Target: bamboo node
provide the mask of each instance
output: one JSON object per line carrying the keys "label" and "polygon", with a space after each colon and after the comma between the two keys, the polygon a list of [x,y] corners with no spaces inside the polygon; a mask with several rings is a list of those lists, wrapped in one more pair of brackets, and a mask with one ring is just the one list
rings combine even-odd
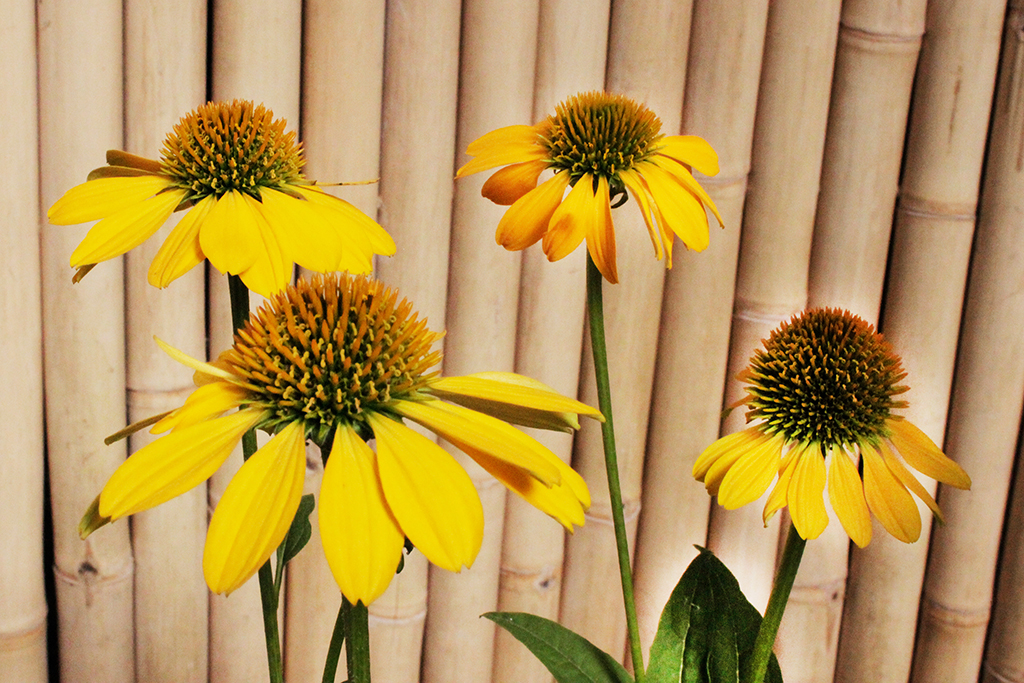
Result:
{"label": "bamboo node", "polygon": [[974,629],[986,626],[990,619],[990,607],[970,609],[958,609],[945,605],[928,598],[924,598],[922,607],[925,619],[954,629]]}

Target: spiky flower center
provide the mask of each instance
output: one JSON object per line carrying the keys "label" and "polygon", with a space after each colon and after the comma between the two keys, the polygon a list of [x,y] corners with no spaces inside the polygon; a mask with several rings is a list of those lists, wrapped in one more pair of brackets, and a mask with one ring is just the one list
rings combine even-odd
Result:
{"label": "spiky flower center", "polygon": [[270,431],[299,419],[305,423],[308,437],[320,444],[338,424],[346,423],[360,428],[369,412],[388,412],[389,402],[409,397],[436,373],[426,373],[440,361],[441,353],[430,348],[442,336],[427,329],[425,318],[420,320],[407,300],[398,301],[398,294],[368,276],[332,275],[316,276],[310,281],[302,280],[275,295],[236,335],[233,347],[221,355],[222,361],[260,390],[252,403],[264,407],[274,415],[263,427]]}
{"label": "spiky flower center", "polygon": [[568,170],[572,184],[585,174],[609,179],[613,189],[622,189],[618,173],[632,168],[652,154],[655,144],[660,138],[661,123],[655,114],[644,106],[623,96],[601,92],[586,92],[569,98],[556,107],[556,113],[541,123],[542,143],[548,148],[552,167],[558,170]]}
{"label": "spiky flower center", "polygon": [[901,361],[881,335],[868,323],[847,311],[826,308],[807,311],[794,317],[774,331],[752,358],[748,375],[748,419],[763,419],[768,434],[780,433],[790,441],[817,442],[825,448],[864,443],[874,444],[889,435],[886,423],[893,409],[906,407],[906,403],[892,398],[908,389],[898,384],[906,375],[901,366]]}
{"label": "spiky flower center", "polygon": [[201,106],[181,119],[165,140],[162,158],[163,172],[174,178],[178,187],[188,190],[190,199],[197,200],[211,195],[219,197],[232,190],[244,192],[260,200],[259,187],[280,189],[284,185],[304,182],[301,172],[304,162],[301,145],[297,143],[294,131],[285,132],[285,119],[274,119],[273,112],[260,105],[254,107],[253,102],[236,100],[232,102],[211,102]]}

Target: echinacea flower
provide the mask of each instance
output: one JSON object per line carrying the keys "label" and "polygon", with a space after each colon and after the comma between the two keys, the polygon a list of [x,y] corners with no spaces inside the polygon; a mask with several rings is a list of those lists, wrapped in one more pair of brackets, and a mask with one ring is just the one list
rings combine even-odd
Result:
{"label": "echinacea flower", "polygon": [[384,591],[398,567],[406,538],[433,563],[454,572],[472,564],[482,543],[483,509],[470,477],[445,450],[404,423],[407,419],[426,427],[460,449],[508,487],[570,530],[582,523],[591,499],[583,479],[540,443],[508,423],[569,431],[579,427],[577,413],[603,419],[598,411],[523,376],[501,372],[444,378],[429,370],[442,356],[431,347],[442,335],[430,331],[408,303],[375,279],[346,275],[317,276],[278,293],[236,334],[234,345],[209,364],[162,345],[171,356],[195,370],[197,388],[180,408],[129,427],[124,434],[151,424],[155,433],[171,432],[133,453],[113,474],[79,526],[83,537],[109,522],[158,505],[204,482],[219,468],[248,429],[260,428],[274,435],[234,475],[211,519],[203,559],[205,579],[213,592],[230,593],[247,580],[282,542],[298,508],[304,480],[307,438],[322,446],[326,459],[319,501],[319,526],[326,557],[342,593],[352,602],[370,603]]}
{"label": "echinacea flower", "polygon": [[[610,209],[625,201],[627,191],[638,203],[659,261],[663,258],[671,269],[673,238],[677,235],[688,248],[701,251],[709,245],[709,230],[705,206],[713,212],[721,225],[722,219],[713,201],[692,175],[691,168],[711,177],[719,172],[717,154],[703,138],[690,135],[660,135],[661,121],[646,107],[623,96],[601,92],[585,92],[572,97],[558,105],[555,113],[534,126],[516,125],[496,129],[471,143],[466,152],[475,158],[458,170],[457,178],[505,165],[483,184],[482,195],[499,205],[511,205],[497,226],[496,241],[508,250],[523,250],[540,240],[548,260],[557,261],[574,251],[585,238],[591,258],[609,283],[617,282],[615,237]],[[555,174],[538,185],[541,174],[550,168]]]}
{"label": "echinacea flower", "polygon": [[67,191],[46,213],[54,225],[72,225],[100,219],[70,256],[76,282],[98,263],[124,254],[154,235],[175,210],[189,209],[158,250],[147,275],[150,284],[162,288],[206,259],[219,271],[240,276],[249,289],[268,297],[291,279],[294,262],[315,272],[341,271],[370,272],[372,254],[392,255],[396,246],[385,230],[351,204],[326,193],[301,174],[305,159],[293,132],[285,132],[286,122],[261,105],[239,101],[207,103],[182,118],[165,140],[161,162],[116,150],[107,151],[107,166],[91,171],[86,182]]}
{"label": "echinacea flower", "polygon": [[747,382],[747,419],[755,425],[720,439],[707,448],[694,464],[693,473],[725,509],[735,509],[758,499],[776,481],[763,512],[764,522],[787,504],[793,525],[803,539],[817,538],[829,522],[824,501],[826,482],[831,505],[847,534],[859,547],[867,546],[873,536],[869,510],[889,533],[905,543],[917,541],[923,525],[912,492],[941,520],[939,506],[911,470],[958,488],[970,489],[970,478],[960,466],[946,456],[925,433],[894,411],[908,405],[892,398],[908,389],[898,383],[907,376],[888,342],[866,321],[848,312],[829,308],[806,311],[775,329],[740,377]]}

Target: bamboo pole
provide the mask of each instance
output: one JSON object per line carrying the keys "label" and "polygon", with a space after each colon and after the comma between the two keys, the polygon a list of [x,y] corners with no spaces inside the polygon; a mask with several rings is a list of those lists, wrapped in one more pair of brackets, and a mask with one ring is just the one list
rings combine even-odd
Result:
{"label": "bamboo pole", "polygon": [[[780,0],[770,3],[754,134],[752,164],[739,257],[724,405],[730,405],[745,394],[735,375],[747,366],[755,349],[778,323],[805,307],[807,295],[807,276],[830,93],[840,2],[816,3],[812,10],[800,0]],[[762,529],[762,501],[731,512],[712,506],[708,545],[737,577],[747,597],[761,610],[768,602],[777,547],[778,519],[773,519],[768,529]],[[722,434],[735,431],[744,425],[744,410],[734,410],[722,425]]]}
{"label": "bamboo pole", "polygon": [[[272,109],[276,117],[287,119],[290,130],[299,128],[302,19],[300,0],[218,0],[213,3],[212,42],[212,81],[210,88],[214,100],[251,99]],[[252,579],[229,597],[210,595],[210,683],[237,683],[267,680],[267,660],[258,582]],[[209,268],[207,284],[209,352],[214,356],[231,344],[232,328],[226,277]],[[213,510],[231,478],[243,462],[239,447],[209,482],[209,511]],[[254,294],[251,299],[253,309],[263,300]]]}
{"label": "bamboo pole", "polygon": [[[1016,87],[1021,74],[1019,39],[1013,20],[1020,26],[1020,13],[1013,14],[1005,38],[1003,76],[994,109],[977,236],[970,256],[971,229],[985,143],[985,129],[1001,39],[1002,3],[991,2],[986,6],[943,7],[943,18],[953,30],[946,34],[929,24],[928,37],[946,37],[943,53],[963,55],[957,64],[936,73],[945,75],[945,91],[951,91],[962,80],[955,105],[958,116],[974,115],[974,130],[957,129],[964,148],[949,147],[948,157],[957,159],[957,168],[975,172],[964,183],[942,177],[934,208],[957,203],[945,230],[931,229],[934,244],[930,253],[921,254],[921,271],[934,272],[935,255],[941,254],[944,276],[961,285],[970,259],[972,265],[962,328],[956,314],[950,315],[950,342],[961,328],[945,451],[972,475],[972,491],[959,492],[942,486],[940,499],[947,524],[934,527],[911,679],[916,682],[940,679],[953,683],[977,680],[985,641],[1007,498],[1019,432],[1019,421],[1024,400],[1024,294],[1020,290],[1021,263],[1018,250],[1024,239],[1019,217],[1024,180],[1018,161],[1024,115]],[[944,110],[935,119],[935,135],[945,145],[950,118]],[[950,357],[940,388],[946,397],[953,364]],[[939,301],[946,300],[938,286],[931,293]],[[941,158],[924,159],[929,166]]]}
{"label": "bamboo pole", "polygon": [[[603,286],[609,370],[616,429],[616,441],[623,501],[631,547],[635,540],[640,503],[646,437],[666,266],[656,259],[638,207],[632,202],[613,212],[620,284]],[[601,430],[588,428],[581,431],[574,447],[573,464],[589,484],[593,501],[588,516],[591,522],[567,541],[562,616],[566,625],[618,659],[626,650],[626,623],[609,496]],[[611,14],[606,89],[642,102],[660,116],[664,134],[679,133],[692,10],[691,2],[662,2],[655,5],[616,1]],[[593,357],[589,335],[584,336],[580,388],[582,400],[592,405],[598,404]]]}
{"label": "bamboo pole", "polygon": [[[172,683],[205,683],[208,677],[208,639],[207,590],[202,573],[202,555],[207,524],[205,484],[158,507],[135,516],[131,522],[135,562],[136,670],[140,680]],[[127,151],[157,159],[165,136],[183,113],[205,101],[206,3],[195,2],[153,7],[133,0],[125,5],[125,134]],[[163,292],[147,284],[147,270],[160,245],[173,226],[168,224],[127,256],[125,281],[126,297],[128,416],[130,423],[180,406],[193,388],[190,371],[168,357],[153,342],[154,334],[194,357],[203,357],[205,350],[204,277],[201,269],[194,269]],[[155,438],[144,430],[128,440],[132,452]]]}
{"label": "bamboo pole", "polygon": [[[565,395],[575,396],[578,386],[585,297],[585,255],[582,248],[558,262],[550,264],[537,246],[523,252],[515,362],[516,371],[542,381]],[[540,0],[532,121],[538,121],[552,113],[557,102],[577,92],[603,88],[610,1],[588,3],[587,12],[577,12],[577,3],[561,0]],[[509,496],[506,507],[498,609],[505,611],[524,611],[557,620],[562,589],[562,570],[565,533],[545,516],[515,496]],[[552,677],[530,652],[504,630],[498,629],[495,648],[494,680],[539,683],[550,681]],[[570,461],[573,437],[562,433],[530,431],[533,436],[564,460]]]}
{"label": "bamboo pole", "polygon": [[6,577],[0,585],[0,683],[45,683],[48,679],[47,644],[47,608],[43,569],[43,489],[44,467],[42,337],[38,213],[39,201],[35,2],[10,3],[7,19],[0,28],[0,62],[8,66],[7,76],[0,86],[0,116],[5,121],[0,140],[12,168],[18,169],[0,191],[0,271],[6,273],[4,295],[0,304],[0,353],[6,361],[0,366],[0,414],[8,428],[0,455],[0,517],[6,521],[0,530],[0,576]]}
{"label": "bamboo pole", "polygon": [[[119,260],[105,263],[72,288],[68,258],[87,228],[47,226],[43,215],[42,266],[47,442],[53,518],[56,585],[58,608],[60,669],[61,680],[121,683],[134,680],[132,563],[127,524],[116,524],[82,542],[76,532],[80,517],[125,455],[124,446],[103,446],[103,437],[124,425],[125,399],[122,268]],[[122,146],[121,2],[43,2],[38,4],[41,205],[45,211],[67,189],[84,181],[88,171],[102,163],[106,149]]]}
{"label": "bamboo pole", "polygon": [[[479,196],[485,177],[477,175],[457,182],[454,196],[444,374],[454,376],[487,370],[513,370],[515,358],[515,336],[521,254],[507,252],[494,242],[494,230],[507,207],[497,206]],[[461,51],[463,55],[459,84],[459,114],[456,143],[457,158],[463,159],[466,145],[494,128],[531,121],[538,18],[538,0],[524,0],[514,3],[487,0],[463,2]],[[429,621],[424,654],[424,673],[427,680],[490,680],[496,629],[492,622],[478,618],[481,613],[497,609],[506,497],[506,489],[459,450],[446,445],[449,452],[468,470],[483,504],[485,525],[484,543],[471,571],[457,575],[436,570],[431,576]]]}
{"label": "bamboo pole", "polygon": [[[397,255],[378,261],[378,276],[414,303],[420,315],[428,319],[431,329],[444,330],[455,153],[455,134],[458,79],[459,3],[452,0],[443,3],[420,1],[387,4],[385,37],[380,221],[397,243]],[[420,669],[420,651],[427,608],[427,564],[419,553],[414,553],[387,592],[371,606],[371,663],[376,681],[414,681]],[[441,612],[445,607],[435,602],[431,608]],[[425,667],[424,677],[430,679],[430,672]]]}
{"label": "bamboo pole", "polygon": [[690,475],[695,457],[718,436],[740,236],[768,8],[768,2],[725,2],[698,0],[694,6],[682,131],[706,137],[719,154],[721,171],[717,177],[701,179],[725,219],[725,230],[712,230],[710,247],[701,254],[677,249],[665,285],[642,496],[643,502],[634,563],[638,615],[644,652],[649,651],[662,610],[681,574],[695,555],[694,544],[705,545],[710,507],[706,492]]}
{"label": "bamboo pole", "polygon": [[[304,4],[302,129],[307,176],[325,182],[346,182],[376,179],[379,175],[380,127],[383,78],[384,4],[370,1],[328,2],[316,0]],[[314,532],[307,548],[289,564],[288,574],[285,652],[286,680],[311,681],[321,677],[331,635],[341,602],[340,594],[324,556],[318,532]],[[346,199],[371,216],[376,217],[378,200],[377,184],[324,188],[328,192]],[[316,449],[310,449],[305,492],[318,495],[322,474],[322,461]],[[344,665],[336,673],[337,681],[345,680]],[[316,508],[310,521],[318,529]]]}

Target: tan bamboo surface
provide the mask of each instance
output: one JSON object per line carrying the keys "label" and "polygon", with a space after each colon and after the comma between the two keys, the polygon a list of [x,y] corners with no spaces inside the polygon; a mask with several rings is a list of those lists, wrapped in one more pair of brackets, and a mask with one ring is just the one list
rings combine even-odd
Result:
{"label": "tan bamboo surface", "polygon": [[705,545],[711,503],[702,485],[692,479],[692,466],[698,454],[718,437],[743,209],[750,163],[754,118],[769,2],[697,0],[694,4],[681,132],[700,135],[709,141],[719,154],[721,168],[718,177],[701,179],[725,219],[725,231],[712,227],[710,247],[702,254],[678,248],[665,283],[644,475],[641,512],[634,563],[637,607],[644,653],[649,651],[663,607],[687,565],[697,553],[693,545]]}
{"label": "tan bamboo surface", "polygon": [[[1024,443],[1017,452],[1013,491],[1007,511],[1003,545],[1000,554],[1000,561],[990,628],[981,669],[980,683],[998,683],[1015,682],[1024,679],[1024,488],[1018,484],[1024,480]],[[1015,2],[1009,16],[1017,26],[1021,25],[1020,4]]]}
{"label": "tan bamboo surface", "polygon": [[18,169],[0,191],[0,272],[6,273],[4,295],[0,301],[0,354],[6,360],[0,367],[0,414],[6,425],[17,425],[17,429],[7,428],[0,456],[0,518],[6,520],[0,530],[0,576],[5,577],[0,584],[0,683],[44,683],[48,681],[47,642],[47,603],[44,586],[43,531],[43,494],[44,456],[40,268],[38,213],[39,206],[36,50],[34,2],[9,3],[7,19],[0,29],[0,62],[10,67],[0,89],[0,116],[6,123],[0,131],[0,143],[12,168]]}
{"label": "tan bamboo surface", "polygon": [[[397,243],[397,255],[378,261],[378,276],[414,303],[419,315],[428,319],[431,329],[444,330],[454,169],[456,117],[458,88],[459,4],[451,0],[442,3],[416,0],[404,3],[389,3],[386,16],[380,194],[381,198],[380,221]],[[415,551],[385,595],[371,606],[371,663],[378,681],[414,681],[420,668],[420,650],[427,608],[427,567],[421,554]],[[437,667],[453,655],[445,652],[442,638],[432,660]],[[444,606],[435,601],[433,608],[442,613]],[[433,677],[424,661],[424,677]],[[427,638],[424,647],[429,651],[431,641]]]}
{"label": "tan bamboo surface", "polygon": [[[488,370],[513,371],[521,254],[507,252],[495,242],[493,230],[507,208],[482,199],[480,191],[487,174],[478,174],[457,182],[454,194],[444,367],[445,375],[455,376]],[[462,60],[459,82],[459,115],[456,142],[458,165],[469,159],[462,153],[473,140],[496,128],[532,120],[535,57],[537,44],[538,0],[525,0],[514,3],[486,0],[463,2],[460,52],[473,58]],[[459,450],[446,444],[446,449],[467,469],[483,503],[485,530],[483,544],[471,570],[458,575],[433,569],[430,580],[430,604],[423,670],[426,680],[487,680],[491,677],[496,626],[479,615],[497,609],[506,497],[506,488]]]}
{"label": "tan bamboo surface", "polygon": [[66,681],[124,682],[134,680],[132,561],[127,523],[115,524],[81,542],[77,534],[77,522],[126,453],[124,445],[103,446],[103,437],[125,425],[124,328],[121,262],[113,261],[98,267],[78,285],[71,285],[70,254],[86,232],[85,227],[48,226],[44,211],[69,188],[84,181],[89,171],[102,163],[105,151],[122,145],[122,3],[109,1],[88,3],[44,2],[37,5],[39,34],[40,180],[42,236],[43,340],[48,459],[52,506],[61,678]]}
{"label": "tan bamboo surface", "polygon": [[[934,526],[917,635],[912,681],[977,681],[984,650],[1005,511],[1019,435],[1018,425],[1024,400],[1024,294],[1021,290],[1020,244],[1024,244],[1024,227],[1019,219],[1024,178],[1018,162],[1024,114],[1015,85],[1020,76],[1018,35],[1011,22],[1004,41],[1000,41],[1004,8],[993,2],[985,11],[975,3],[950,14],[949,22],[961,30],[974,29],[963,42],[971,45],[973,64],[985,70],[974,77],[979,91],[975,108],[982,114],[990,109],[1000,43],[1006,44],[1002,78],[994,110],[981,204],[951,399],[944,451],[972,474],[971,492],[942,487],[939,497],[947,524]],[[945,235],[944,245],[935,244],[933,254],[943,247],[946,276],[962,283],[970,252],[971,221],[961,221],[959,225],[935,235]],[[975,134],[972,147],[960,153],[951,148],[949,157],[979,176],[984,138]],[[977,193],[959,196],[951,189],[939,196],[946,201],[967,199],[961,212],[973,217]],[[958,106],[970,110],[970,92],[961,86]],[[933,271],[934,258],[923,257],[922,271]],[[951,90],[956,71],[947,68],[947,90]],[[945,134],[947,125],[945,118],[936,120],[938,133]],[[938,396],[949,395],[948,383],[936,387]],[[956,337],[952,337],[944,350],[952,356]],[[976,189],[977,181],[961,184],[966,189]],[[963,69],[965,84],[973,76]]]}
{"label": "tan bamboo surface", "polygon": [[[208,678],[208,591],[201,570],[207,520],[207,495],[205,483],[161,506],[134,516],[131,521],[133,554],[135,559],[136,671],[139,680],[172,683],[205,683]],[[125,3],[125,150],[149,158],[158,158],[165,137],[180,115],[205,101],[206,75],[206,4],[192,1],[160,6],[135,1]],[[162,292],[147,283],[147,272],[154,255],[176,221],[171,221],[140,247],[129,253],[125,263],[126,366],[128,417],[130,423],[180,406],[193,388],[191,370],[172,360],[153,341],[154,335],[194,357],[203,358],[206,350],[205,285],[202,269],[194,269]],[[145,429],[129,439],[129,451],[134,451],[155,438]]]}
{"label": "tan bamboo surface", "polygon": [[[657,261],[638,206],[632,201],[613,211],[619,284],[603,283],[605,327],[619,472],[630,547],[634,545],[639,511],[646,437],[660,313],[665,276],[665,263]],[[626,626],[601,431],[596,424],[588,424],[576,439],[572,463],[588,483],[593,501],[586,525],[567,541],[561,618],[565,624],[617,658],[626,650]],[[679,133],[692,10],[691,2],[632,3],[619,1],[612,6],[606,88],[644,103],[660,117],[664,134]],[[592,347],[588,333],[584,337],[580,383],[581,400],[592,405],[598,405]]]}
{"label": "tan bamboo surface", "polygon": [[[287,119],[289,130],[298,130],[300,106],[302,7],[298,0],[219,0],[212,5],[212,48],[210,56],[212,81],[209,88],[214,100],[249,99],[273,109],[275,117]],[[258,580],[254,578],[229,596],[210,595],[210,675],[212,683],[229,683],[268,680],[266,653]],[[226,278],[210,267],[207,284],[209,351],[214,357],[232,343],[232,326]],[[209,511],[213,510],[231,478],[243,462],[239,447],[209,482]],[[263,299],[254,294],[249,304],[254,310]]]}
{"label": "tan bamboo surface", "polygon": [[[538,379],[564,394],[574,396],[578,388],[585,299],[585,254],[582,248],[558,262],[549,263],[538,245],[523,252],[516,347],[516,372]],[[573,93],[603,88],[609,23],[610,1],[588,3],[587,12],[577,12],[577,3],[564,0],[540,0],[532,123],[552,114],[556,104]],[[565,530],[513,495],[507,499],[498,607],[504,611],[526,611],[557,620],[561,604]],[[495,649],[494,680],[539,683],[552,680],[549,673],[524,646],[503,630],[498,629]],[[527,429],[537,439],[567,462],[571,459],[573,437],[566,434]]]}
{"label": "tan bamboo surface", "polygon": [[[726,407],[745,395],[735,375],[747,366],[755,349],[777,324],[803,308],[807,297],[807,276],[826,125],[840,2],[816,3],[812,12],[803,1],[782,0],[770,3],[755,124],[751,171],[740,248],[725,394]],[[763,500],[731,512],[713,504],[707,544],[733,571],[750,601],[761,610],[767,603],[776,554],[778,519],[773,519],[768,529],[762,529]],[[722,423],[723,435],[744,426],[744,410],[734,410]]]}
{"label": "tan bamboo surface", "polygon": [[[379,177],[381,102],[383,83],[384,4],[378,2],[355,0],[347,2],[308,2],[304,5],[302,136],[307,163],[305,175],[325,183],[373,180]],[[324,557],[318,530],[318,509],[310,517],[314,532],[307,547],[288,566],[285,656],[286,680],[306,681],[319,680],[342,598]],[[329,187],[325,190],[348,200],[370,216],[377,217],[378,184]],[[323,469],[319,451],[310,448],[305,492],[318,496]],[[344,657],[335,679],[345,681]]]}

